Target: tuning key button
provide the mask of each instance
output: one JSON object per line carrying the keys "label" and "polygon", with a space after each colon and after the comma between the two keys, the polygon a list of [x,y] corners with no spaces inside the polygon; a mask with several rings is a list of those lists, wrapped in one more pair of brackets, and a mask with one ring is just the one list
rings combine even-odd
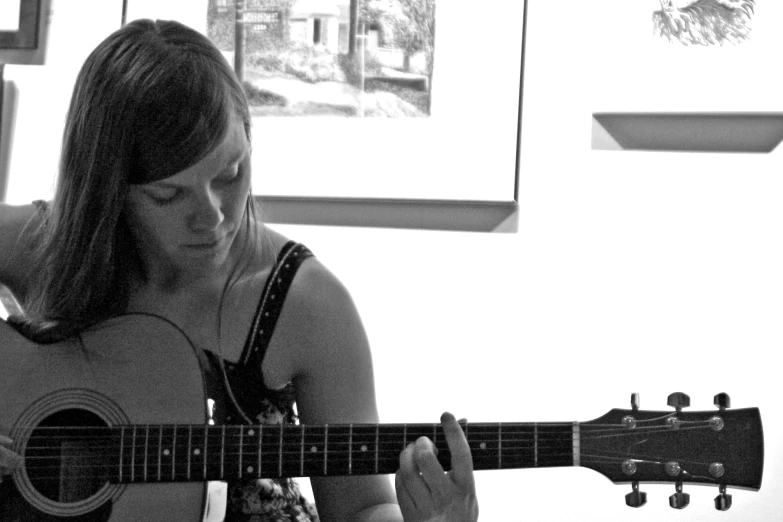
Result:
{"label": "tuning key button", "polygon": [[724,475],[725,471],[724,464],[716,462],[709,465],[709,471],[712,476],[716,478],[719,478]]}
{"label": "tuning key button", "polygon": [[633,411],[638,411],[640,407],[640,397],[639,393],[632,393],[631,398],[631,406]]}
{"label": "tuning key button", "polygon": [[670,407],[674,407],[678,412],[683,408],[690,406],[690,399],[688,395],[684,393],[680,392],[676,392],[669,395],[667,403]]}
{"label": "tuning key button", "polygon": [[731,507],[732,503],[732,495],[726,493],[726,486],[721,484],[720,488],[720,492],[718,496],[716,496],[714,500],[716,509],[722,511],[726,511]]}
{"label": "tuning key button", "polygon": [[639,486],[638,482],[633,482],[632,485],[633,491],[625,495],[626,504],[630,507],[638,508],[646,504],[646,493],[639,490]]}
{"label": "tuning key button", "polygon": [[669,502],[671,507],[677,509],[682,509],[688,506],[689,502],[689,494],[682,492],[682,483],[676,483],[676,492],[669,497]]}
{"label": "tuning key button", "polygon": [[678,462],[674,461],[670,461],[665,464],[665,469],[667,474],[673,477],[678,476],[682,470],[681,466]]}
{"label": "tuning key button", "polygon": [[731,407],[730,398],[728,394],[724,393],[720,393],[714,396],[714,405],[718,407],[722,411],[726,409]]}

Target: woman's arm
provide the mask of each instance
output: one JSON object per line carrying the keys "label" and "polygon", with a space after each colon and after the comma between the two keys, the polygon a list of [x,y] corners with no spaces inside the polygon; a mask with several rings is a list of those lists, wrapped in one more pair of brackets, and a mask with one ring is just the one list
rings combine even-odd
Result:
{"label": "woman's arm", "polygon": [[22,299],[26,293],[28,270],[32,263],[33,249],[35,245],[34,233],[39,223],[36,217],[40,213],[34,205],[11,206],[0,202],[0,283],[12,291],[17,298]]}
{"label": "woman's arm", "polygon": [[[298,394],[297,405],[301,421],[306,424],[347,423],[378,423],[372,360],[368,340],[355,305],[345,287],[316,259],[310,259],[303,264],[294,282],[278,324],[274,349],[267,354],[265,368],[282,370],[284,374],[293,375]],[[425,479],[456,479],[454,475],[445,475],[437,462],[432,443],[424,439],[406,449],[401,456],[401,467],[396,482],[406,520],[447,520],[430,516],[451,513],[450,521],[476,520],[470,514],[476,504],[469,450],[461,430],[450,415],[450,442],[465,444],[455,452],[468,453],[459,477],[467,483],[467,488],[452,488],[444,482],[426,484]],[[386,476],[311,478],[316,504],[322,521],[402,521],[403,517],[390,481]],[[443,506],[452,503],[469,506],[464,517],[462,508],[450,511]],[[265,369],[266,382],[275,382],[281,376],[268,374]],[[437,492],[438,498],[435,502],[432,495]]]}

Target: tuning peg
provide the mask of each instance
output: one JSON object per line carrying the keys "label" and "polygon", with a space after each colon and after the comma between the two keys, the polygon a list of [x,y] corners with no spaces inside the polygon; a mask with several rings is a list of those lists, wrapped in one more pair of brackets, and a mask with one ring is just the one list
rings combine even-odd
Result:
{"label": "tuning peg", "polygon": [[682,483],[676,483],[676,492],[669,497],[669,502],[671,507],[677,509],[682,509],[688,506],[689,502],[689,494],[682,492]]}
{"label": "tuning peg", "polygon": [[719,495],[715,497],[714,501],[716,509],[722,511],[727,511],[731,507],[732,503],[732,495],[726,493],[726,485],[720,485],[720,491]]}
{"label": "tuning peg", "polygon": [[638,508],[646,504],[646,493],[639,490],[639,482],[632,482],[632,486],[633,490],[625,496],[626,504],[630,507]]}
{"label": "tuning peg", "polygon": [[690,406],[690,399],[688,395],[684,393],[680,392],[676,392],[669,395],[667,403],[670,407],[674,407],[678,413],[683,408]]}
{"label": "tuning peg", "polygon": [[631,396],[631,406],[633,411],[638,411],[640,407],[640,397],[639,393],[632,393]]}
{"label": "tuning peg", "polygon": [[729,394],[724,393],[720,393],[714,396],[714,405],[718,407],[722,411],[726,409],[731,407]]}

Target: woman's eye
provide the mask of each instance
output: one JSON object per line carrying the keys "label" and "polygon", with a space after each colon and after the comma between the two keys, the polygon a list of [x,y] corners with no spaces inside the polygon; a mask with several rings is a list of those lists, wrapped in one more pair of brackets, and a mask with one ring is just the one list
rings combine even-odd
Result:
{"label": "woman's eye", "polygon": [[179,191],[175,191],[167,194],[150,194],[150,198],[158,205],[166,205],[171,203],[175,201],[179,195]]}
{"label": "woman's eye", "polygon": [[235,181],[241,178],[241,175],[243,170],[241,164],[238,164],[223,174],[217,179],[223,182],[230,182]]}

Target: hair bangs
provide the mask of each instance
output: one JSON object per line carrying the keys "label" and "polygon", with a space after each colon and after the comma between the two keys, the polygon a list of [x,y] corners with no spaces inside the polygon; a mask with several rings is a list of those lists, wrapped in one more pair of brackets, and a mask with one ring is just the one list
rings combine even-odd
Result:
{"label": "hair bangs", "polygon": [[[199,161],[220,143],[228,130],[234,105],[225,82],[215,68],[205,64],[192,63],[204,61],[204,57],[196,56],[177,64],[165,72],[170,77],[157,84],[157,89],[149,93],[144,101],[145,107],[139,111],[134,131],[135,144],[130,171],[130,184],[141,184],[163,179],[182,171]],[[186,83],[180,78],[189,78]]]}

